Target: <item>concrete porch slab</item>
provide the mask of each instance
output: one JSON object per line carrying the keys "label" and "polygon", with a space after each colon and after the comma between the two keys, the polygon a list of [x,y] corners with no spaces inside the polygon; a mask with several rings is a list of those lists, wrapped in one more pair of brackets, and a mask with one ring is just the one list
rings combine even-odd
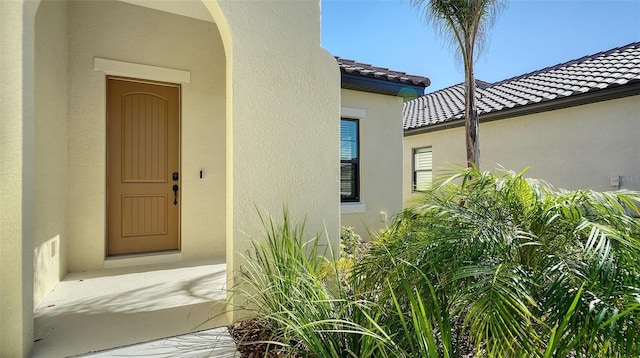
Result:
{"label": "concrete porch slab", "polygon": [[41,303],[34,312],[35,324],[35,342],[31,357],[66,357],[170,337],[230,324],[228,316],[224,315],[226,295],[226,265],[224,261],[209,261],[170,263],[69,274],[60,283]]}

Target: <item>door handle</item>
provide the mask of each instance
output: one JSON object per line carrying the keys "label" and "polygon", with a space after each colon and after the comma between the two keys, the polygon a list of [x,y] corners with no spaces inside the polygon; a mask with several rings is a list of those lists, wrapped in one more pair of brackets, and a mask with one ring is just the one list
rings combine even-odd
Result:
{"label": "door handle", "polygon": [[172,189],[174,193],[174,200],[173,204],[176,205],[177,205],[177,195],[179,188],[177,184],[174,184],[172,188]]}

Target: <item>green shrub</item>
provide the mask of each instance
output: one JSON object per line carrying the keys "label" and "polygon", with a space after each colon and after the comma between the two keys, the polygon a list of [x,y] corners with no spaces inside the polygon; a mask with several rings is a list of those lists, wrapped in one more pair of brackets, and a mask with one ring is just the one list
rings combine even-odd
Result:
{"label": "green shrub", "polygon": [[[477,351],[492,357],[534,357],[544,355],[564,357],[571,352],[583,357],[629,357],[638,355],[640,338],[640,258],[639,222],[625,213],[638,210],[640,195],[634,192],[556,191],[543,182],[525,178],[523,174],[504,171],[498,174],[467,169],[436,182],[416,207],[406,210],[369,253],[358,274],[367,280],[368,287],[379,287],[382,273],[391,285],[380,295],[382,307],[385,299],[406,310],[416,305],[407,294],[410,287],[423,301],[424,311],[439,339],[440,355],[458,356],[459,347],[450,343],[463,331],[468,331]],[[411,341],[407,339],[399,343],[410,348]],[[458,316],[462,324],[455,324]],[[557,327],[563,327],[559,336]]]}
{"label": "green shrub", "polygon": [[360,235],[355,232],[353,227],[341,227],[340,242],[340,258],[355,259],[357,250],[359,246],[363,241]]}
{"label": "green shrub", "polygon": [[[247,259],[248,264],[243,271],[241,283],[234,289],[234,293],[243,295],[247,300],[241,307],[257,318],[270,322],[272,334],[271,343],[275,346],[287,348],[288,352],[310,357],[324,358],[386,356],[387,346],[393,342],[377,324],[379,311],[372,302],[356,298],[354,286],[359,285],[355,277],[350,276],[345,280],[343,269],[331,259],[333,253],[320,250],[320,235],[305,237],[303,226],[295,226],[290,223],[288,215],[285,211],[282,224],[276,224],[272,218],[262,221],[266,231],[265,240],[253,241],[254,251]],[[344,282],[337,286],[335,282]]]}
{"label": "green shrub", "polygon": [[321,252],[318,235],[306,238],[302,228],[291,224],[286,211],[281,225],[265,219],[266,239],[254,242],[254,249],[243,272],[243,284],[235,290],[247,296],[246,306],[254,315],[272,323],[272,342],[304,356],[324,358],[341,357],[461,357],[471,340],[478,357],[640,357],[640,222],[627,214],[639,212],[640,192],[557,191],[543,182],[525,178],[524,174],[505,171],[494,173],[465,169],[437,181],[416,206],[399,214],[393,224],[362,257],[354,260],[352,250],[360,240],[351,230],[343,230],[343,258],[333,261],[331,252]]}

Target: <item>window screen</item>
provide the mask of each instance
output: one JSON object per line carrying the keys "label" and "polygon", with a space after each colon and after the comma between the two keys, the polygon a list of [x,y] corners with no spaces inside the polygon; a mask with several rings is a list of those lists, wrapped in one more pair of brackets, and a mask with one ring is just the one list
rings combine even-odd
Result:
{"label": "window screen", "polygon": [[414,149],[413,178],[413,191],[424,191],[432,181],[432,151],[431,147],[420,148]]}

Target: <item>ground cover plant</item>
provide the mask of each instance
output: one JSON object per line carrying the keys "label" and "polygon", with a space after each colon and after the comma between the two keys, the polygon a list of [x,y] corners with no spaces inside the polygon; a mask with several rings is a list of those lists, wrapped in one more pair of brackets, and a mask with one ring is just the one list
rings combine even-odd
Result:
{"label": "ground cover plant", "polygon": [[640,224],[637,218],[640,193],[555,190],[543,182],[525,178],[524,174],[505,171],[493,173],[464,169],[436,181],[416,206],[401,213],[394,224],[363,254],[346,266],[344,260],[330,260],[331,253],[320,249],[318,234],[307,238],[302,229],[291,224],[286,214],[282,223],[266,222],[267,239],[255,244],[255,251],[244,274],[245,284],[253,289],[245,291],[252,314],[268,323],[271,334],[268,340],[273,347],[284,347],[281,353],[310,357],[468,357],[468,343],[473,343],[476,357],[640,357]]}

